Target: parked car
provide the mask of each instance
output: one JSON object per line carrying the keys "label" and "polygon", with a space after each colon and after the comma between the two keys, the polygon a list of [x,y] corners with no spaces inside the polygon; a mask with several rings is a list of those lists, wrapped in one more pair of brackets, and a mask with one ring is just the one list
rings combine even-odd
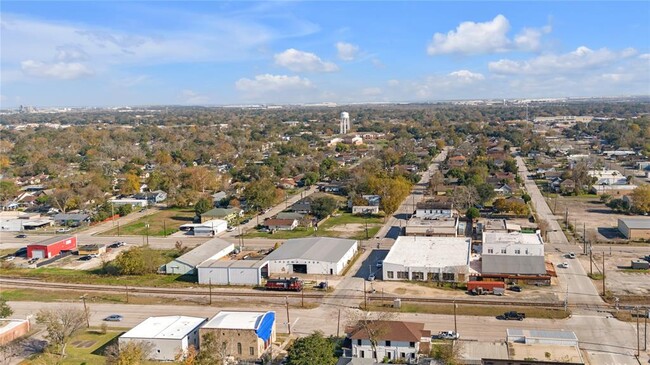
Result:
{"label": "parked car", "polygon": [[564,262],[560,264],[557,266],[560,268],[568,268],[569,266],[568,262]]}
{"label": "parked car", "polygon": [[40,258],[33,258],[29,260],[28,259],[28,264],[32,264],[36,263],[39,259]]}
{"label": "parked car", "polygon": [[72,230],[69,228],[60,228],[56,230],[56,233],[64,233],[69,232]]}
{"label": "parked car", "polygon": [[510,290],[516,292],[521,292],[522,290],[523,289],[519,286],[512,286],[508,288]]}
{"label": "parked car", "polygon": [[373,281],[375,280],[375,276],[374,274],[370,274],[367,279],[369,281]]}
{"label": "parked car", "polygon": [[88,261],[92,259],[93,257],[89,255],[86,255],[81,257],[77,260],[82,261]]}
{"label": "parked car", "polygon": [[108,246],[110,248],[118,248],[126,245],[126,243],[124,242],[118,241],[113,243]]}
{"label": "parked car", "polygon": [[573,252],[571,252],[566,256],[571,259],[575,259],[576,258],[576,254]]}
{"label": "parked car", "polygon": [[123,318],[123,316],[118,314],[114,314],[108,316],[103,319],[105,321],[113,321],[118,322],[122,320]]}
{"label": "parked car", "polygon": [[460,338],[460,336],[457,332],[453,331],[442,331],[437,334],[432,336],[433,339],[441,339],[452,340],[456,340]]}
{"label": "parked car", "polygon": [[383,260],[379,260],[376,264],[377,269],[378,268],[381,268],[383,265]]}
{"label": "parked car", "polygon": [[25,234],[19,234],[14,237],[16,238],[27,238],[27,235]]}
{"label": "parked car", "polygon": [[250,218],[246,218],[248,219],[244,219],[242,222],[242,224],[246,224],[246,223],[250,222]]}
{"label": "parked car", "polygon": [[27,248],[25,247],[21,247],[23,248],[19,248],[16,252],[15,250],[14,256],[25,256],[27,253]]}
{"label": "parked car", "polygon": [[226,231],[229,232],[230,232],[234,231],[234,227],[228,226]]}
{"label": "parked car", "polygon": [[525,317],[525,313],[515,312],[517,311],[510,311],[506,312],[502,315],[497,316],[496,318],[500,320],[517,320],[522,321]]}
{"label": "parked car", "polygon": [[5,261],[13,261],[16,257],[12,255],[5,257]]}

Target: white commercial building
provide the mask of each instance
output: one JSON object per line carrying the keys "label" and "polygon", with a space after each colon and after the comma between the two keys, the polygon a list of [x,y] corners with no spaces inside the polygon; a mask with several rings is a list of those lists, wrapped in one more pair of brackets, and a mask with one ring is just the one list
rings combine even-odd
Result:
{"label": "white commercial building", "polygon": [[200,264],[209,260],[217,260],[222,258],[234,251],[234,244],[218,238],[213,238],[168,263],[161,268],[164,273],[171,274],[196,274],[196,269]]}
{"label": "white commercial building", "polygon": [[618,171],[614,170],[604,170],[592,170],[588,171],[588,175],[593,178],[597,179],[594,183],[594,185],[625,185],[628,183],[627,178],[623,174]]}
{"label": "white commercial building", "polygon": [[313,274],[339,275],[356,254],[358,250],[358,241],[354,240],[323,237],[313,237],[311,238],[290,239],[266,257],[269,263],[269,273],[274,274],[286,275],[294,273]]}
{"label": "white commercial building", "polygon": [[482,237],[482,274],[541,275],[546,274],[546,269],[544,255],[544,244],[539,232],[533,233],[525,233],[515,232],[507,233],[488,231],[484,231]]}
{"label": "white commercial building", "polygon": [[138,199],[124,198],[122,199],[113,199],[109,200],[109,203],[116,206],[125,205],[130,205],[134,207],[146,207],[149,205],[149,201],[145,199]]}
{"label": "white commercial building", "polygon": [[410,237],[399,236],[383,262],[383,280],[409,280],[430,281],[467,282],[470,266],[471,239],[462,237],[430,237],[414,236]]}
{"label": "white commercial building", "polygon": [[180,230],[191,233],[195,236],[214,236],[221,233],[226,231],[228,227],[228,222],[224,220],[218,219],[214,219],[200,223],[192,223],[184,224],[179,227]]}
{"label": "white commercial building", "polygon": [[186,354],[190,346],[194,346],[195,349],[199,350],[199,329],[203,324],[207,322],[207,318],[202,318],[182,316],[163,316],[159,317],[150,317],[119,337],[118,343],[121,350],[130,342],[143,342],[148,343],[153,347],[149,355],[149,359],[161,361],[172,361],[176,360],[177,355],[181,353]]}
{"label": "white commercial building", "polygon": [[262,285],[262,278],[268,278],[268,260],[228,260],[210,259],[197,266],[199,284],[224,285]]}

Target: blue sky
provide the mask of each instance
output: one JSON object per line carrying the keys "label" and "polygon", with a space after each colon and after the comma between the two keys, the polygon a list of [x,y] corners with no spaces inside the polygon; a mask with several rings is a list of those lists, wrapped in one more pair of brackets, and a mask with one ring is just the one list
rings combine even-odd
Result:
{"label": "blue sky", "polygon": [[163,104],[200,105],[336,102],[425,101],[459,99],[640,95],[650,95],[650,2],[487,2],[216,2],[122,1],[114,2],[2,1],[0,12],[0,106],[106,106]]}

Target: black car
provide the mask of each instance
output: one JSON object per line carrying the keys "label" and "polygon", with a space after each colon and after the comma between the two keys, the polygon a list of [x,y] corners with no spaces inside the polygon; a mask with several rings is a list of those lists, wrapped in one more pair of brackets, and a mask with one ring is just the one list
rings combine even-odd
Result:
{"label": "black car", "polygon": [[86,255],[81,257],[77,260],[84,261],[88,261],[92,259],[93,257],[89,255]]}
{"label": "black car", "polygon": [[19,248],[16,252],[15,250],[14,256],[25,256],[27,253],[27,248],[25,247],[21,247],[23,248]]}
{"label": "black car", "polygon": [[25,234],[18,234],[18,235],[14,237],[16,238],[27,238],[27,235]]}
{"label": "black car", "polygon": [[246,224],[246,223],[250,222],[250,218],[246,218],[248,219],[244,219],[242,222],[242,224]]}
{"label": "black car", "polygon": [[516,292],[521,292],[522,290],[523,289],[519,286],[512,286],[508,288],[510,290]]}

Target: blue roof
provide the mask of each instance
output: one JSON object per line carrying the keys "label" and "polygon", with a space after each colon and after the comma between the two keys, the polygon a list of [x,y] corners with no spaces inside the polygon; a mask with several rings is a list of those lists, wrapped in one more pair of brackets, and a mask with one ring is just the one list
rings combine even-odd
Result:
{"label": "blue roof", "polygon": [[271,335],[275,321],[275,312],[272,311],[268,311],[259,319],[259,323],[256,324],[256,333],[258,337],[267,342],[271,337]]}

